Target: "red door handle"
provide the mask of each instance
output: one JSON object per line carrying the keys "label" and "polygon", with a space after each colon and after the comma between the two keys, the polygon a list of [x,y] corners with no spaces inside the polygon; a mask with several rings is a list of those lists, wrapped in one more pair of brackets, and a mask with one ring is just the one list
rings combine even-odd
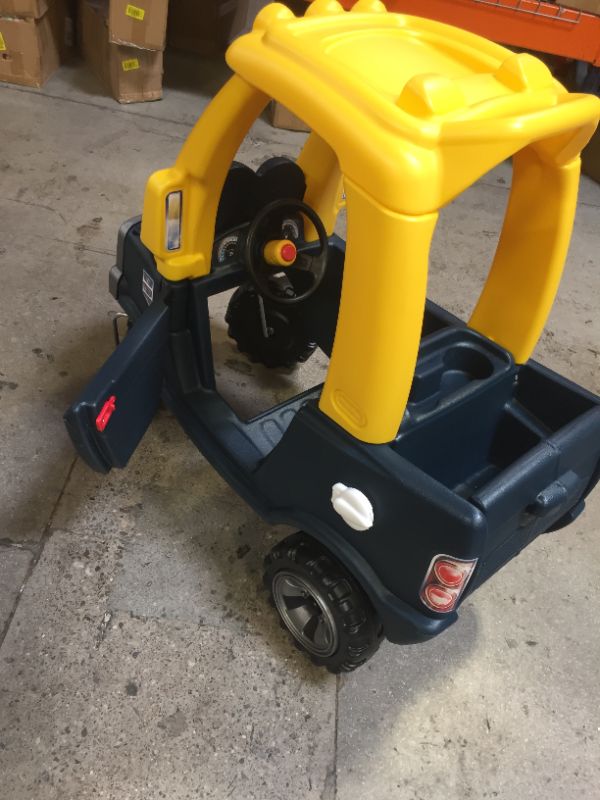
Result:
{"label": "red door handle", "polygon": [[110,419],[113,413],[116,409],[116,396],[112,395],[106,401],[96,419],[96,427],[99,432],[103,432],[107,426]]}

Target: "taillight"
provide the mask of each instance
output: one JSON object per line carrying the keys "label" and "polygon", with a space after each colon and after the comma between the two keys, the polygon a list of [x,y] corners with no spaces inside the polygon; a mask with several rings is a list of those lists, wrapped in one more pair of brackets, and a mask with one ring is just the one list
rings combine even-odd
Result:
{"label": "taillight", "polygon": [[444,611],[451,610],[455,603],[455,599],[454,594],[441,586],[434,583],[425,587],[424,594],[426,604],[431,608],[438,611]]}
{"label": "taillight", "polygon": [[427,572],[420,593],[420,599],[430,610],[440,613],[446,613],[454,610],[470,578],[477,563],[477,559],[468,560],[455,558],[444,554],[434,556]]}

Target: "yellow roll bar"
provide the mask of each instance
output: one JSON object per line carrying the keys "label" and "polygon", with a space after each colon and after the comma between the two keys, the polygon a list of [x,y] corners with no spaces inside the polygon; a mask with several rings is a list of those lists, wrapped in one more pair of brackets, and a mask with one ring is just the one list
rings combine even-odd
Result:
{"label": "yellow roll bar", "polygon": [[[153,174],[148,182],[143,210],[142,239],[155,256],[160,272],[171,281],[199,277],[209,272],[217,205],[230,162],[249,127],[271,97],[283,102],[313,129],[298,160],[307,178],[306,201],[315,208],[331,233],[341,203],[342,175],[348,215],[348,236],[340,311],[329,371],[319,408],[354,436],[366,442],[383,443],[395,438],[406,405],[418,353],[426,292],[429,248],[439,209],[504,159],[514,154],[514,178],[504,225],[490,274],[469,325],[508,349],[520,364],[530,357],[554,300],[567,251],[576,207],[580,152],[593,133],[600,116],[600,100],[591,96],[567,93],[542,62],[527,54],[516,54],[471,33],[432,21],[388,12],[379,0],[361,0],[347,13],[336,0],[315,0],[301,19],[277,2],[266,7],[257,17],[252,32],[233,42],[226,56],[235,73],[197,123],[173,167]],[[169,194],[181,192],[182,214],[180,236],[169,243],[165,210]]]}

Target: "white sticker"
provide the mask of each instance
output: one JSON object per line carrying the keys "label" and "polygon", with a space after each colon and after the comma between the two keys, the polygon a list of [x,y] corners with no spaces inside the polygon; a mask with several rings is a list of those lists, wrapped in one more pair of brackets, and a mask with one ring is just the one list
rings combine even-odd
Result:
{"label": "white sticker", "polygon": [[152,304],[153,299],[154,287],[154,281],[150,275],[143,269],[142,287],[142,291],[148,305]]}

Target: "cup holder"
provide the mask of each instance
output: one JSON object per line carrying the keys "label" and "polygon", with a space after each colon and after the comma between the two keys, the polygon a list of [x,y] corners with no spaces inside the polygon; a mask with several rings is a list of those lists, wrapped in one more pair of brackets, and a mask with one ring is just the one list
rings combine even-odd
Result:
{"label": "cup holder", "polygon": [[483,380],[490,377],[494,371],[493,363],[482,351],[466,346],[455,346],[446,351],[443,357],[443,371],[441,376],[440,391],[444,394],[454,391],[475,380]]}
{"label": "cup holder", "polygon": [[455,393],[476,381],[481,381],[490,377],[495,370],[493,361],[481,350],[473,346],[462,344],[457,344],[445,350],[441,356],[428,363],[421,372],[417,370],[413,384],[409,402],[413,404],[425,404],[428,410],[438,405],[443,398]]}

